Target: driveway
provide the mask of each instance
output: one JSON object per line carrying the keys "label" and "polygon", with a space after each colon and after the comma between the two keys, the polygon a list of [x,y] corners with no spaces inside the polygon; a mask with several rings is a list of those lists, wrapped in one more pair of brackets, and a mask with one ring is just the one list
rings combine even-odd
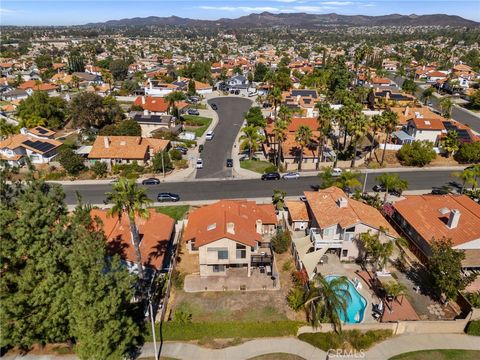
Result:
{"label": "driveway", "polygon": [[246,98],[236,97],[221,97],[208,100],[208,105],[215,103],[218,107],[217,113],[218,117],[218,123],[214,129],[215,135],[213,139],[205,142],[204,149],[200,156],[204,160],[204,165],[203,169],[198,169],[196,173],[196,178],[228,178],[232,177],[233,168],[226,168],[226,159],[232,157],[232,147],[236,137],[244,121],[244,115],[252,105],[252,101]]}

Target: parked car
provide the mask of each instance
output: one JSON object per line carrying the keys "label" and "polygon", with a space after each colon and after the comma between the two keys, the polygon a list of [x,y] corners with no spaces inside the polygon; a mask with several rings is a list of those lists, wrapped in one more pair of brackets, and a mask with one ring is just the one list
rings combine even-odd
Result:
{"label": "parked car", "polygon": [[188,153],[188,148],[183,146],[176,146],[174,149],[181,152],[184,156],[185,155]]}
{"label": "parked car", "polygon": [[199,111],[196,109],[188,109],[187,113],[189,114],[187,115],[193,115],[197,116],[200,115]]}
{"label": "parked car", "polygon": [[203,167],[203,161],[202,159],[198,159],[196,163],[196,168],[198,169],[202,169]]}
{"label": "parked car", "polygon": [[299,199],[303,202],[307,202],[307,200],[306,196],[300,196],[300,198]]}
{"label": "parked car", "polygon": [[386,190],[386,189],[383,185],[377,184],[373,186],[372,190],[375,192],[385,192]]}
{"label": "parked car", "polygon": [[229,158],[226,160],[226,167],[233,167],[233,159]]}
{"label": "parked car", "polygon": [[431,192],[432,195],[446,195],[450,194],[450,193],[449,189],[443,188],[433,188]]}
{"label": "parked car", "polygon": [[234,93],[235,95],[239,95],[240,94],[240,90],[236,89],[238,90],[235,90]]}
{"label": "parked car", "polygon": [[342,169],[338,168],[334,168],[333,170],[332,168],[332,176],[336,177],[341,176],[342,172]]}
{"label": "parked car", "polygon": [[251,91],[249,92],[248,93],[248,97],[252,97],[257,95],[258,94],[257,91]]}
{"label": "parked car", "polygon": [[199,97],[197,96],[191,96],[187,98],[189,99],[187,100],[190,100],[192,102],[197,102],[199,101]]}
{"label": "parked car", "polygon": [[159,193],[157,197],[157,200],[160,202],[171,201],[176,202],[180,200],[180,196],[178,194],[170,193]]}
{"label": "parked car", "polygon": [[215,134],[214,133],[213,131],[208,131],[206,135],[206,140],[211,140],[213,139]]}
{"label": "parked car", "polygon": [[142,185],[156,185],[160,184],[160,180],[156,178],[147,178],[142,181]]}
{"label": "parked car", "polygon": [[218,110],[218,106],[214,103],[213,103],[210,105],[213,110]]}
{"label": "parked car", "polygon": [[204,146],[205,145],[201,144],[199,146],[198,152],[199,151],[200,154],[204,149]]}
{"label": "parked car", "polygon": [[279,173],[277,172],[272,172],[264,174],[261,177],[262,180],[279,180],[281,178]]}
{"label": "parked car", "polygon": [[297,172],[290,172],[288,173],[283,175],[283,179],[287,180],[298,179],[300,176],[301,175]]}

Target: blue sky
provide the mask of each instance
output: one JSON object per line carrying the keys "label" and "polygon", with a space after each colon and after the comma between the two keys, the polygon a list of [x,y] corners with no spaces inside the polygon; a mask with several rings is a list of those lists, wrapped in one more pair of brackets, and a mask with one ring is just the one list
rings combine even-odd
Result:
{"label": "blue sky", "polygon": [[217,19],[223,17],[233,18],[249,14],[253,12],[257,13],[265,11],[276,13],[282,12],[335,13],[350,15],[381,15],[394,13],[407,14],[422,14],[443,13],[461,16],[473,20],[480,21],[480,0],[419,0],[415,1],[407,0],[339,0],[335,1],[325,0],[312,1],[308,0],[273,0],[269,1],[253,0],[218,0],[214,1],[166,0],[135,1],[123,0],[112,1],[108,0],[68,0],[46,1],[0,0],[0,24],[5,25],[72,25],[134,17],[159,16],[168,16],[172,15],[200,19]]}

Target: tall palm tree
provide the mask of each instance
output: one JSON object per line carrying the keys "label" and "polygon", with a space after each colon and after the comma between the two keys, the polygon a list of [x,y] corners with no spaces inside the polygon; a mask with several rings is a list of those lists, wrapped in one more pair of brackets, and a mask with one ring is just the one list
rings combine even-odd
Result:
{"label": "tall palm tree", "polygon": [[385,204],[387,200],[387,196],[390,190],[394,190],[401,191],[406,190],[408,187],[408,182],[405,180],[400,178],[397,174],[391,173],[384,173],[377,177],[376,176],[376,181],[378,181],[385,189],[384,202]]}
{"label": "tall palm tree", "polygon": [[421,95],[421,99],[423,100],[425,106],[428,102],[432,97],[434,92],[434,88],[433,87],[429,87],[423,91]]}
{"label": "tall palm tree", "polygon": [[447,118],[450,118],[451,116],[451,112],[454,104],[452,100],[448,97],[443,97],[439,102],[440,107],[442,111],[442,115]]}
{"label": "tall palm tree", "polygon": [[373,116],[372,116],[370,124],[371,124],[372,132],[372,139],[370,151],[370,160],[372,160],[374,147],[375,147],[376,140],[376,136],[378,132],[379,131],[384,127],[384,123],[385,121],[383,116],[378,114]]}
{"label": "tall palm tree", "polygon": [[359,177],[359,173],[355,171],[343,171],[339,177],[336,177],[336,179],[333,184],[334,185],[343,189],[349,188],[351,189],[360,188],[362,184],[361,183],[358,178]]}
{"label": "tall palm tree", "polygon": [[254,152],[258,151],[259,148],[264,139],[264,137],[258,132],[259,128],[255,126],[247,126],[241,129],[243,133],[240,137],[241,142],[242,140],[241,147],[242,149],[249,148],[249,159],[252,160]]}
{"label": "tall palm tree", "polygon": [[355,167],[357,150],[359,140],[366,136],[370,127],[370,123],[369,118],[362,113],[358,114],[360,115],[354,117],[349,123],[347,127],[352,139],[353,147],[353,154],[351,162],[351,168]]}
{"label": "tall palm tree", "polygon": [[474,190],[478,184],[477,179],[480,175],[480,166],[477,165],[472,168],[467,168],[460,172],[453,173],[453,175],[461,180],[462,180],[462,187],[460,193],[462,194],[464,191],[467,184],[472,186]]}
{"label": "tall palm tree", "polygon": [[144,278],[144,272],[140,249],[140,238],[138,228],[135,221],[136,216],[144,218],[148,218],[149,214],[147,206],[152,201],[146,196],[145,189],[138,187],[134,179],[120,178],[118,182],[113,185],[113,191],[106,194],[108,201],[114,205],[109,209],[108,213],[113,216],[117,216],[120,218],[125,215],[128,215],[130,230],[135,252],[136,262],[139,277],[142,281]]}
{"label": "tall palm tree", "polygon": [[391,135],[398,125],[399,120],[398,119],[398,115],[390,110],[385,110],[382,115],[384,119],[384,125],[383,129],[387,135],[385,141],[383,152],[382,155],[381,164],[383,166],[386,149],[387,144],[391,136]]}
{"label": "tall palm tree", "polygon": [[274,120],[276,120],[277,114],[277,107],[279,103],[281,100],[281,91],[279,87],[274,86],[268,95],[269,100],[272,101],[273,107],[273,114]]}
{"label": "tall palm tree", "polygon": [[341,314],[344,313],[346,318],[348,304],[351,300],[351,296],[348,290],[348,279],[344,276],[333,278],[328,281],[319,273],[309,284],[309,290],[306,292],[304,305],[308,318],[313,327],[318,327],[325,317],[333,324],[335,332],[341,332]]}
{"label": "tall palm tree", "polygon": [[312,135],[312,131],[308,126],[302,125],[297,129],[295,136],[295,141],[299,144],[300,148],[300,156],[299,161],[298,168],[299,172],[302,168],[303,156],[303,152],[304,148],[310,144]]}
{"label": "tall palm tree", "polygon": [[323,151],[325,143],[325,137],[329,134],[331,127],[331,122],[335,114],[335,110],[331,108],[331,106],[327,103],[319,103],[317,105],[319,116],[318,114],[317,121],[319,126],[318,131],[320,132],[317,152],[318,156],[316,167],[317,171],[318,170],[320,163],[323,159]]}
{"label": "tall palm tree", "polygon": [[404,295],[406,290],[406,286],[403,284],[399,283],[395,281],[386,282],[383,286],[385,290],[386,296],[390,296],[394,299],[392,300],[397,300],[397,299],[400,295]]}
{"label": "tall palm tree", "polygon": [[171,110],[173,113],[173,108],[175,107],[177,102],[181,101],[186,99],[184,92],[174,91],[165,96],[165,100],[167,100],[169,104],[168,112],[169,114]]}
{"label": "tall palm tree", "polygon": [[275,121],[275,125],[273,131],[274,136],[276,145],[275,158],[276,165],[279,166],[281,157],[281,147],[282,143],[286,140],[286,131],[289,124],[290,124],[292,115],[290,110],[287,107],[281,106],[279,112],[278,111],[279,118]]}

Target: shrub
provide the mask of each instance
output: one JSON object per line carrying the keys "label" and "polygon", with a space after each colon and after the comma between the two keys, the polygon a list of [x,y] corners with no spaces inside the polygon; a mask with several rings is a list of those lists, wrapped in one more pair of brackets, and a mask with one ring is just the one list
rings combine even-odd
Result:
{"label": "shrub", "polygon": [[187,159],[182,159],[174,162],[175,168],[180,169],[184,169],[188,168],[188,163]]}
{"label": "shrub", "polygon": [[185,274],[182,273],[177,270],[173,270],[171,274],[171,278],[172,284],[175,288],[179,290],[183,289]]}
{"label": "shrub", "polygon": [[152,160],[152,166],[155,172],[162,172],[164,169],[166,173],[167,172],[173,170],[173,165],[170,158],[169,154],[165,151],[158,151],[154,156]]}
{"label": "shrub", "polygon": [[182,155],[181,151],[180,151],[176,149],[173,149],[169,151],[169,153],[171,160],[180,160],[182,159]]}
{"label": "shrub", "polygon": [[294,288],[289,291],[289,292],[287,296],[287,302],[290,308],[295,311],[299,311],[302,307],[304,303],[304,291],[300,288]]}
{"label": "shrub", "polygon": [[129,179],[136,178],[144,171],[144,167],[138,165],[137,161],[134,161],[130,164],[123,164],[113,165],[112,168],[112,172],[115,174],[119,174],[123,177],[125,177]]}
{"label": "shrub", "polygon": [[292,267],[292,263],[291,261],[287,261],[283,264],[282,269],[284,271],[290,271],[290,270]]}
{"label": "shrub", "polygon": [[278,232],[272,239],[271,242],[273,249],[276,253],[281,254],[285,252],[290,248],[291,242],[291,236],[289,232],[287,231],[280,231],[282,232]]}
{"label": "shrub", "polygon": [[480,320],[475,320],[477,321],[471,321],[467,326],[466,332],[467,334],[476,336],[480,336]]}
{"label": "shrub", "polygon": [[276,166],[275,165],[271,165],[269,166],[264,169],[264,173],[266,173],[277,172],[278,170]]}
{"label": "shrub", "polygon": [[67,147],[63,147],[58,153],[57,160],[67,172],[68,174],[73,175],[78,175],[85,167],[83,162],[83,158],[79,155],[74,153],[72,149]]}
{"label": "shrub", "polygon": [[384,340],[388,338],[392,335],[392,331],[388,330],[370,330],[366,332],[362,332],[358,330],[351,330],[347,331],[344,331],[340,333],[333,332],[321,333],[305,333],[298,336],[300,340],[307,342],[314,346],[326,351],[330,349],[345,349],[366,350],[376,343]]}
{"label": "shrub", "polygon": [[480,142],[475,142],[471,143],[465,143],[461,144],[459,150],[456,152],[454,156],[457,161],[461,163],[480,163]]}
{"label": "shrub", "polygon": [[303,287],[309,280],[307,273],[303,270],[293,271],[291,277],[292,277],[292,281],[296,287],[303,288]]}
{"label": "shrub", "polygon": [[412,143],[404,144],[397,154],[398,158],[403,165],[412,166],[418,166],[422,167],[428,164],[436,157],[436,153],[433,149],[433,143],[426,141],[416,141]]}
{"label": "shrub", "polygon": [[98,161],[94,163],[94,164],[91,168],[96,177],[102,177],[106,176],[107,172],[107,164],[103,162],[99,161]]}
{"label": "shrub", "polygon": [[480,308],[480,291],[478,291],[476,292],[466,293],[464,294],[467,299],[471,304],[472,306],[476,308]]}

